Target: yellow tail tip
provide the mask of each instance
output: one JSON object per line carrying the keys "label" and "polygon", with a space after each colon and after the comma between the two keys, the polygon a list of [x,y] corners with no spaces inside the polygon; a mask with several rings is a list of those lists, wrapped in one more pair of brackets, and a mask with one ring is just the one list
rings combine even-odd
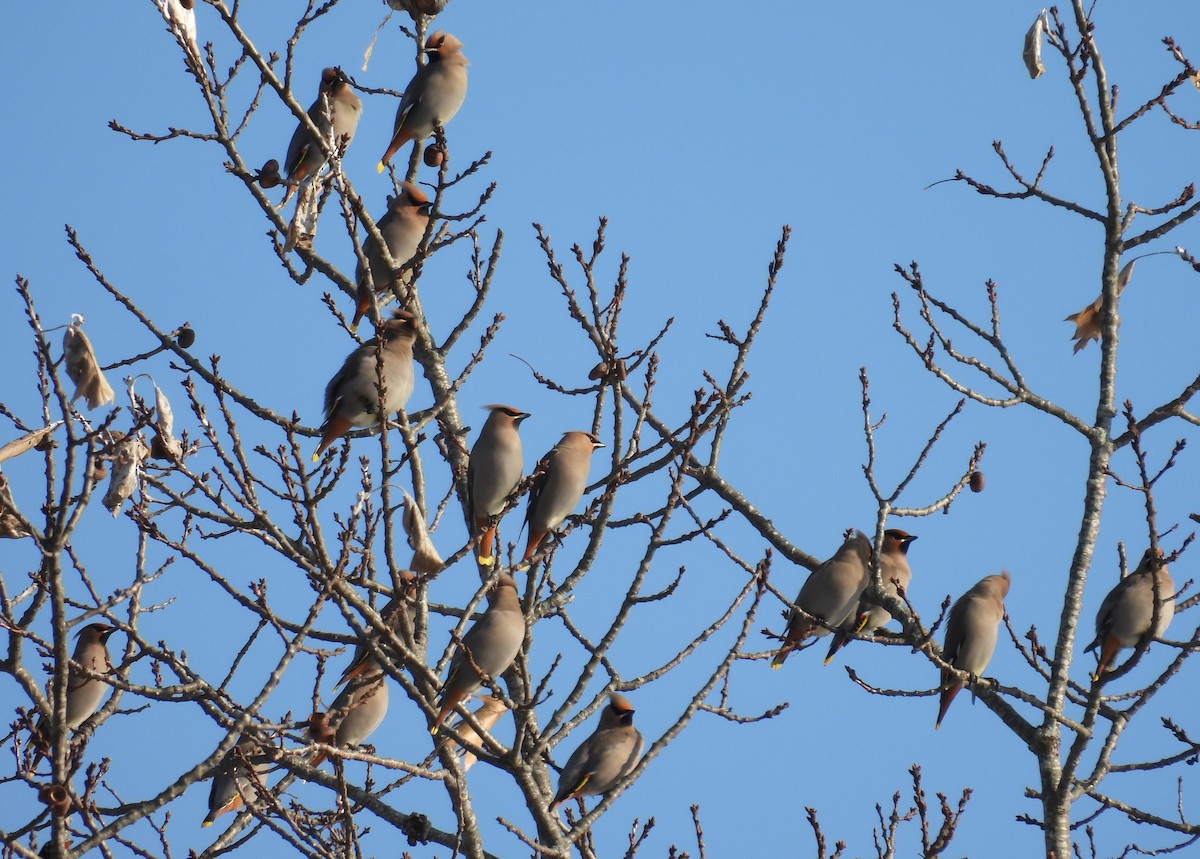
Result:
{"label": "yellow tail tip", "polygon": [[385,169],[385,165],[383,161],[380,161],[377,165],[377,173],[382,173]]}
{"label": "yellow tail tip", "polygon": [[202,828],[206,828],[212,825],[213,821],[211,820],[206,820],[201,823]]}
{"label": "yellow tail tip", "polygon": [[770,662],[770,666],[773,671],[779,670],[782,666],[783,662]]}
{"label": "yellow tail tip", "polygon": [[312,456],[311,460],[314,464],[315,463],[319,462],[319,454],[315,453]]}
{"label": "yellow tail tip", "polygon": [[429,729],[432,736],[437,736],[440,726],[437,724],[435,724]]}
{"label": "yellow tail tip", "polygon": [[478,564],[482,566],[493,566],[496,558],[492,555],[479,555],[476,559]]}
{"label": "yellow tail tip", "polygon": [[827,666],[833,659],[835,654],[830,654],[825,658],[823,662],[823,666]]}

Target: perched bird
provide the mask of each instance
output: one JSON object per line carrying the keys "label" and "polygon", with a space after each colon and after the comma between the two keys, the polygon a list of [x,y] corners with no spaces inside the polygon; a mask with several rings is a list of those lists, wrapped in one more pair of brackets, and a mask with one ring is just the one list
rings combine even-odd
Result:
{"label": "perched bird", "polygon": [[528,528],[527,542],[521,563],[527,564],[549,532],[555,529],[574,509],[581,499],[586,487],[592,452],[606,446],[596,435],[581,431],[568,431],[553,449],[546,454],[539,463],[540,473],[531,487],[525,521]]}
{"label": "perched bird", "polygon": [[[491,695],[484,698],[480,707],[473,711],[473,716],[485,731],[490,731],[508,709],[502,700]],[[481,736],[463,719],[453,726],[455,730],[464,741],[483,746]],[[477,762],[477,756],[473,753],[465,750],[465,745],[462,763],[462,768],[465,773]]]}
{"label": "perched bird", "polygon": [[378,172],[382,172],[393,156],[406,142],[423,140],[433,134],[435,125],[445,126],[460,108],[465,98],[467,87],[467,58],[461,53],[462,43],[452,35],[439,30],[428,37],[424,50],[428,58],[427,64],[418,70],[407,86],[396,114],[393,136],[377,168]]}
{"label": "perched bird", "polygon": [[[1086,653],[1100,648],[1099,661],[1092,680],[1098,680],[1110,666],[1113,659],[1121,648],[1134,647],[1153,629],[1152,638],[1160,638],[1166,631],[1173,618],[1175,607],[1175,587],[1160,550],[1147,549],[1136,570],[1124,578],[1106,595],[1096,616],[1096,638],[1086,647]],[[1157,624],[1154,620],[1156,600],[1158,605]]]}
{"label": "perched bird", "polygon": [[[906,591],[913,576],[906,557],[909,545],[918,538],[900,529],[888,529],[884,532],[883,549],[880,557],[881,577],[884,591],[893,596],[898,596],[898,588]],[[829,663],[837,652],[851,640],[851,633],[858,634],[873,632],[885,626],[892,618],[891,614],[881,606],[868,603],[864,597],[859,600],[857,608],[835,632],[824,664]]]}
{"label": "perched bird", "polygon": [[[415,317],[406,310],[395,310],[392,319],[380,325],[378,336],[355,349],[327,385],[325,393],[325,420],[321,427],[322,439],[313,456],[314,463],[330,445],[353,427],[368,427],[380,422],[387,415],[403,409],[412,392],[414,383],[413,360],[413,346],[416,336]],[[378,380],[381,376],[385,390],[381,404]],[[378,368],[377,357],[383,368]]]}
{"label": "perched bird", "polygon": [[441,690],[439,712],[430,732],[436,734],[440,725],[453,709],[482,686],[480,670],[494,682],[512,665],[523,643],[526,627],[514,580],[509,574],[501,573],[494,582],[488,596],[490,605],[485,612],[463,636],[459,648],[451,662],[447,676]]}
{"label": "perched bird", "polygon": [[[410,182],[402,182],[400,195],[389,196],[387,212],[375,223],[392,260],[399,267],[411,261],[416,254],[430,219],[429,199],[420,188]],[[359,264],[356,271],[357,292],[355,313],[351,327],[355,330],[373,302],[375,294],[387,294],[392,282],[393,269],[387,265],[381,249],[373,236],[368,236],[362,248],[368,266]],[[401,282],[406,286],[411,282],[412,272],[408,271]]]}
{"label": "perched bird", "polygon": [[634,709],[628,700],[621,695],[615,693],[610,696],[610,703],[602,710],[598,728],[572,753],[560,775],[558,789],[549,807],[552,812],[560,803],[575,797],[604,794],[616,787],[619,781],[634,769],[641,755],[644,743],[642,735],[632,724]]}
{"label": "perched bird", "polygon": [[318,96],[306,113],[323,138],[321,144],[314,140],[303,122],[299,123],[290,141],[284,163],[287,180],[287,190],[280,207],[284,205],[301,182],[320,168],[327,158],[323,143],[335,150],[345,151],[354,136],[363,106],[341,68],[331,67],[323,70]]}
{"label": "perched bird", "polygon": [[[116,630],[116,626],[100,623],[93,623],[83,627],[77,635],[77,642],[68,671],[66,698],[63,729],[67,731],[75,731],[95,713],[109,688],[103,680],[84,676],[81,669],[98,674],[106,674],[112,671],[112,664],[106,641]],[[34,765],[40,760],[44,750],[52,742],[47,731],[50,720],[44,716],[37,721],[31,741],[39,750],[35,752]]]}
{"label": "perched bird", "polygon": [[[795,608],[790,612],[784,642],[771,661],[771,667],[776,670],[782,665],[791,651],[795,649],[809,636],[821,637],[830,633],[830,628],[839,628],[854,611],[868,582],[871,548],[868,538],[860,531],[855,531],[854,535],[845,540],[834,556],[824,562],[808,576],[795,601]],[[823,622],[817,623],[802,614],[797,608]]]}
{"label": "perched bird", "polygon": [[394,594],[379,612],[381,618],[404,643],[411,646],[415,629],[417,606],[418,579],[411,571],[405,570],[400,572],[401,590],[399,594]]}
{"label": "perched bird", "polygon": [[[386,716],[388,705],[388,691],[386,675],[369,648],[360,647],[350,665],[339,680],[338,685],[345,684],[322,719],[310,719],[310,732],[314,738],[341,747],[354,747],[362,744],[378,727]],[[326,759],[325,752],[317,752],[310,765],[316,766]]]}
{"label": "perched bird", "polygon": [[208,813],[201,825],[208,828],[220,815],[239,809],[255,796],[255,780],[261,783],[263,778],[271,768],[270,758],[262,752],[258,742],[249,736],[242,736],[235,747],[227,753],[213,778],[208,800]]}
{"label": "perched bird", "polygon": [[493,520],[503,511],[506,502],[520,481],[523,469],[523,450],[518,430],[520,423],[531,415],[506,405],[490,405],[485,407],[490,413],[471,451],[467,475],[467,488],[471,518],[478,534],[477,560],[480,565],[490,565],[494,562],[493,547],[498,522]]}
{"label": "perched bird", "polygon": [[[985,577],[959,598],[950,609],[943,648],[943,659],[955,668],[976,678],[980,677],[992,658],[997,642],[999,625],[1004,615],[1004,600],[1010,588],[1010,577],[1006,570],[1000,573]],[[942,670],[940,704],[935,728],[939,727],[953,699],[964,685],[952,672]]]}

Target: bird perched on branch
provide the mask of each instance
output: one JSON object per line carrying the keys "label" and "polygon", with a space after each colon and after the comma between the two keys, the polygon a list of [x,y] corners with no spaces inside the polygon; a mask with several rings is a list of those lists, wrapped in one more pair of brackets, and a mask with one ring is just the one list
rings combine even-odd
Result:
{"label": "bird perched on branch", "polygon": [[[377,337],[363,344],[350,353],[340,370],[330,379],[325,392],[325,420],[321,427],[322,439],[313,456],[314,463],[330,445],[353,427],[368,427],[380,422],[388,415],[403,409],[414,387],[413,346],[416,336],[415,317],[408,311],[396,310],[392,319],[380,325]],[[383,387],[381,403],[380,379]]]}
{"label": "bird perched on branch", "polygon": [[[410,182],[402,182],[400,195],[389,196],[387,212],[375,223],[392,260],[398,268],[409,263],[416,254],[430,219],[429,199],[420,188]],[[356,329],[362,319],[367,313],[376,295],[387,293],[392,285],[393,269],[386,263],[382,250],[372,236],[368,236],[363,245],[363,253],[368,265],[359,264],[356,271],[356,306],[351,328]],[[412,281],[412,271],[408,270],[400,281],[406,288]]]}
{"label": "bird perched on branch", "polygon": [[467,475],[469,506],[473,524],[478,536],[477,562],[488,567],[494,562],[493,548],[498,523],[496,519],[503,511],[507,501],[520,482],[523,470],[523,451],[519,431],[519,424],[531,415],[510,406],[496,404],[485,407],[490,413],[471,451]]}
{"label": "bird perched on branch", "polygon": [[615,788],[620,781],[633,770],[641,756],[644,740],[641,734],[632,724],[634,709],[628,700],[620,694],[613,693],[608,704],[602,711],[597,729],[572,753],[560,775],[558,789],[549,807],[551,813],[561,803],[575,797],[604,794]]}
{"label": "bird perched on branch", "polygon": [[451,34],[438,30],[428,37],[424,50],[428,59],[426,64],[418,70],[407,86],[396,114],[392,139],[377,167],[378,172],[382,172],[396,152],[407,142],[412,140],[421,141],[433,134],[436,125],[446,126],[464,102],[467,89],[467,58],[461,53],[462,43]]}
{"label": "bird perched on branch", "polygon": [[[339,681],[338,685],[345,684],[326,713],[314,713],[309,722],[309,734],[314,740],[341,747],[353,747],[361,745],[378,727],[386,716],[389,697],[385,674],[370,648],[360,647]],[[315,767],[326,759],[325,752],[316,752],[310,764]]]}
{"label": "bird perched on branch", "polygon": [[261,782],[272,766],[269,756],[263,753],[258,741],[248,736],[242,736],[235,747],[227,752],[212,780],[208,802],[208,813],[201,825],[207,828],[221,815],[238,809],[255,796],[255,780]]}
{"label": "bird perched on branch", "polygon": [[[909,546],[918,538],[900,529],[888,529],[884,532],[883,549],[880,555],[881,577],[884,591],[893,596],[898,596],[898,589],[907,590],[913,574],[906,557]],[[824,663],[829,663],[838,651],[851,640],[851,632],[855,635],[873,632],[885,626],[891,619],[891,614],[881,606],[866,602],[865,596],[860,599],[857,607],[835,633]]]}
{"label": "bird perched on branch", "polygon": [[1100,680],[1121,648],[1135,647],[1153,628],[1152,638],[1160,638],[1166,631],[1173,618],[1175,607],[1175,587],[1160,549],[1147,549],[1135,571],[1119,582],[1105,597],[1096,616],[1096,637],[1086,648],[1085,653],[1100,648],[1098,664],[1092,680]]}
{"label": "bird perched on branch", "polygon": [[[998,636],[998,627],[1004,616],[1004,600],[1010,588],[1010,576],[1005,570],[1000,573],[985,577],[959,598],[950,609],[943,648],[943,659],[955,668],[976,678],[982,675],[994,653]],[[939,710],[935,728],[939,727],[951,703],[964,684],[954,673],[942,670]]]}
{"label": "bird perched on branch", "polygon": [[606,446],[596,435],[582,431],[568,431],[553,449],[544,456],[538,466],[540,473],[531,487],[525,522],[528,528],[527,541],[521,564],[527,564],[535,553],[546,536],[558,526],[574,509],[581,499],[586,488],[592,452]]}
{"label": "bird perched on branch", "polygon": [[353,138],[362,112],[362,105],[343,71],[335,66],[323,69],[317,98],[307,112],[309,118],[321,134],[322,140],[319,144],[313,137],[303,122],[299,123],[289,143],[284,168],[287,179],[287,190],[279,208],[284,206],[299,184],[320,168],[327,158],[322,142],[328,149],[344,152]]}

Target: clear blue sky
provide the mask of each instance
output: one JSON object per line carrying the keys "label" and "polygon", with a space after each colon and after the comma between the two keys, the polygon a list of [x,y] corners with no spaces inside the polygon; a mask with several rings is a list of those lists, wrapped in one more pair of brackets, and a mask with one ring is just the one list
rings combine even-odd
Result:
{"label": "clear blue sky", "polygon": [[[722,470],[801,549],[826,558],[847,526],[872,528],[857,374],[864,365],[871,377],[882,483],[897,481],[957,397],[926,373],[892,330],[891,292],[900,291],[910,325],[918,319],[892,264],[919,260],[930,289],[982,323],[988,317],[983,282],[998,282],[1006,343],[1034,389],[1088,420],[1095,409],[1098,347],[1073,356],[1066,317],[1098,294],[1102,233],[1097,225],[1029,201],[986,201],[959,183],[925,187],[959,169],[1001,188],[1010,187],[990,144],[997,139],[1026,176],[1056,147],[1045,185],[1056,194],[1100,207],[1102,185],[1059,63],[1047,52],[1047,75],[1031,82],[1021,62],[1021,39],[1040,7],[996,4],[503,3],[453,0],[437,24],[459,36],[472,65],[467,103],[448,129],[455,167],[490,149],[492,164],[449,203],[467,209],[489,181],[499,183],[482,236],[507,235],[490,310],[508,316],[488,363],[463,391],[463,410],[499,400],[535,413],[522,429],[528,466],[567,429],[587,427],[589,406],[541,391],[514,353],[575,386],[590,368],[535,242],[530,222],[543,223],[565,263],[572,243],[590,246],[598,217],[609,217],[606,278],[613,279],[621,251],[632,257],[622,346],[638,347],[671,315],[656,406],[676,417],[708,369],[723,377],[729,350],[704,337],[722,318],[741,330],[752,316],[782,224],[794,228],[788,258],[758,347],[748,365],[752,395],[724,446]],[[271,408],[319,423],[323,386],[350,347],[320,304],[321,284],[295,285],[268,250],[265,222],[212,143],[135,143],[107,129],[110,118],[138,131],[205,127],[203,106],[153,5],[23,4],[7,11],[0,41],[10,81],[0,123],[8,152],[0,270],[29,277],[46,326],[80,312],[103,363],[150,345],[76,261],[62,230],[70,222],[107,276],[167,329],[188,319],[198,333],[195,353],[223,355],[222,371]],[[756,661],[734,669],[734,704],[747,715],[790,701],[780,718],[743,728],[702,716],[615,805],[597,831],[603,855],[616,855],[633,818],[658,820],[645,855],[664,855],[670,842],[690,850],[689,804],[700,804],[709,856],[809,853],[801,807],[816,806],[828,837],[849,840],[851,856],[868,853],[875,806],[908,784],[907,766],[922,763],[929,793],[976,789],[951,854],[980,856],[1036,853],[1041,834],[1012,820],[1038,808],[1021,793],[1038,782],[1035,762],[987,710],[961,697],[936,735],[933,699],[873,699],[846,680],[846,663],[880,686],[932,689],[934,669],[909,653],[855,644],[824,670],[817,652],[797,655],[779,673]],[[1088,452],[1081,437],[1032,409],[990,410],[969,404],[902,501],[920,507],[957,479],[975,441],[986,440],[987,491],[959,499],[948,515],[893,523],[914,533],[912,597],[924,615],[1001,566],[1014,577],[1008,606],[1015,628],[1053,638],[1078,524]],[[1170,256],[1143,261],[1122,304],[1119,393],[1144,414],[1196,375],[1195,322],[1200,303],[1194,272]],[[1097,4],[1098,39],[1124,114],[1176,73],[1161,37],[1200,53],[1200,24],[1190,3]],[[311,103],[322,66],[339,64],[365,86],[402,88],[412,73],[410,45],[390,20],[364,73],[361,56],[386,9],[382,3],[345,3],[310,28],[297,54],[297,99]],[[104,725],[87,751],[91,760],[145,742],[145,760],[116,759],[114,785],[156,784],[211,750],[221,736],[178,706],[162,705]],[[668,657],[677,635],[699,628],[741,578],[705,553],[681,552],[655,574],[665,584],[682,563],[691,571],[684,597],[647,613],[627,631],[628,677]],[[1155,111],[1120,139],[1125,200],[1159,207],[1196,179],[1195,141]],[[195,664],[225,665],[211,625],[193,609],[212,588],[177,564],[146,600],[181,599],[145,621],[148,636],[187,650]],[[15,292],[0,293],[0,401],[36,423],[29,340]],[[1139,497],[1115,489],[1109,499],[1083,626],[1115,579],[1118,540],[1136,557],[1147,542]],[[129,580],[134,526],[93,505],[77,539],[103,592]],[[382,213],[386,182],[373,171],[391,129],[394,101],[370,96],[345,167],[374,212]],[[442,333],[470,299],[465,251],[454,249],[427,264],[420,288],[431,326]],[[249,162],[282,157],[296,121],[268,98],[240,143]],[[684,704],[696,672],[632,694],[643,731],[655,738]],[[1161,524],[1182,523],[1165,544],[1176,547],[1195,508],[1196,461],[1186,455],[1157,496]],[[1120,760],[1175,751],[1156,719],[1187,702],[1179,693],[1158,698],[1124,739]],[[479,818],[527,820],[515,793],[484,765],[471,772]],[[384,754],[420,756],[422,721],[400,699],[374,741]],[[199,829],[208,785],[197,785],[173,809],[173,848],[203,848],[213,834]],[[266,14],[297,3],[244,4],[245,25],[263,50],[281,50],[291,24]],[[1006,684],[1041,687],[1003,639],[988,673]],[[632,562],[618,553],[579,594],[603,604],[608,574],[624,588]],[[0,544],[4,580],[21,583],[34,558],[27,545]],[[1136,800],[1171,818],[1174,780],[1137,785]],[[209,7],[198,9],[201,42],[216,38],[219,69],[236,58]],[[4,467],[30,509],[39,503],[32,460]],[[1130,837],[1163,843],[1108,816],[1097,830],[1110,853]],[[277,562],[230,575],[268,578],[282,601],[296,572]],[[462,599],[474,575],[468,568],[443,575],[435,599]],[[311,674],[268,709],[306,711]],[[353,252],[326,227],[324,252],[351,273]],[[777,561],[771,580],[792,595],[807,573]],[[1159,460],[1188,428],[1178,423],[1152,435]],[[165,372],[181,428],[196,429],[174,378]],[[1195,224],[1150,251],[1181,245],[1200,252]],[[762,539],[729,529],[745,558],[761,555]],[[523,850],[511,836],[492,833],[489,849],[506,856]],[[1187,117],[1200,116],[1200,92],[1186,91],[1175,102]],[[1133,678],[1146,678],[1169,657],[1156,647]],[[440,542],[456,548],[465,537],[454,513]],[[1192,552],[1176,565],[1177,584],[1193,577]],[[452,819],[439,799],[432,822],[447,829]],[[1190,615],[1176,621],[1173,639],[1190,635]],[[756,626],[782,627],[773,605]],[[428,406],[428,388],[418,385],[411,407]],[[0,681],[6,714],[16,688]],[[1194,664],[1176,685],[1195,689]]]}

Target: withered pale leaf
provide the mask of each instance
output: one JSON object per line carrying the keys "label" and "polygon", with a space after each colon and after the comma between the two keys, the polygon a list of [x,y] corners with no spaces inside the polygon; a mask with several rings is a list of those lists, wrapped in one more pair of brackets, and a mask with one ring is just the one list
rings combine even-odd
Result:
{"label": "withered pale leaf", "polygon": [[166,396],[156,384],[154,386],[156,403],[155,428],[158,434],[155,440],[158,444],[152,446],[152,454],[161,459],[178,460],[182,458],[183,452],[183,446],[180,440],[173,435],[173,412]]}
{"label": "withered pale leaf", "polygon": [[82,396],[88,408],[93,409],[113,402],[115,398],[113,390],[105,378],[96,359],[94,351],[88,338],[81,329],[82,317],[73,314],[72,321],[64,335],[63,346],[67,374],[76,387],[71,403]]}
{"label": "withered pale leaf", "polygon": [[[1064,321],[1075,322],[1076,330],[1070,337],[1076,341],[1072,353],[1078,353],[1092,340],[1100,341],[1101,333],[1101,323],[1100,316],[1103,304],[1102,295],[1078,312],[1067,316]],[[1121,294],[1129,283],[1136,262],[1136,258],[1129,261],[1119,272],[1117,283],[1117,295]]]}
{"label": "withered pale leaf", "polygon": [[102,501],[105,507],[109,509],[114,517],[118,515],[125,500],[131,497],[138,485],[142,464],[148,454],[144,443],[139,436],[132,435],[125,438],[120,444],[115,453],[109,487]]}
{"label": "withered pale leaf", "polygon": [[0,474],[0,539],[17,539],[33,535],[19,514],[4,474]]}
{"label": "withered pale leaf", "polygon": [[1035,80],[1044,73],[1045,69],[1041,59],[1041,50],[1042,36],[1046,29],[1045,11],[1044,8],[1027,32],[1024,41],[1023,59],[1030,77]]}
{"label": "withered pale leaf", "polygon": [[444,562],[429,536],[425,520],[414,500],[406,491],[404,503],[403,526],[414,555],[410,565],[412,571],[423,574],[430,574],[440,569]]}
{"label": "withered pale leaf", "polygon": [[3,462],[36,447],[54,431],[57,427],[61,425],[63,421],[57,421],[47,426],[33,431],[0,447],[0,462]]}

